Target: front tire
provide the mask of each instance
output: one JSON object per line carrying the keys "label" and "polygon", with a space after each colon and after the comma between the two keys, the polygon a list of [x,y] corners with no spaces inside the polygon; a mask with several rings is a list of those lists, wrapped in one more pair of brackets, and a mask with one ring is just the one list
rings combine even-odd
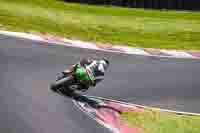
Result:
{"label": "front tire", "polygon": [[66,77],[61,79],[56,81],[56,82],[50,85],[50,89],[55,92],[59,92],[57,91],[61,88],[68,88],[66,87],[72,84],[73,84],[74,80],[74,77],[72,76],[68,76]]}

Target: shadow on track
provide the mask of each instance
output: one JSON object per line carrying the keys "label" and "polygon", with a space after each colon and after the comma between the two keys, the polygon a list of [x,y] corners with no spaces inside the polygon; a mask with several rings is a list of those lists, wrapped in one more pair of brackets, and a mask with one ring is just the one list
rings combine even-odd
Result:
{"label": "shadow on track", "polygon": [[64,91],[66,92],[62,91],[62,92],[60,91],[56,93],[58,93],[59,94],[72,99],[78,102],[85,103],[91,107],[95,109],[101,109],[103,108],[112,110],[120,114],[122,113],[121,111],[113,107],[112,107],[105,105],[100,104],[99,102],[90,98],[75,91],[66,91],[68,92]]}

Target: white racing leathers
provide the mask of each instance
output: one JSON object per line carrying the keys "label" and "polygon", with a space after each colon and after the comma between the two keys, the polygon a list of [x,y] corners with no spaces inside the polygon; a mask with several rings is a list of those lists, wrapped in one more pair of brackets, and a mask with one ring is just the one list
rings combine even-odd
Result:
{"label": "white racing leathers", "polygon": [[94,60],[92,63],[87,66],[86,65],[86,69],[88,73],[88,74],[94,85],[96,85],[96,82],[98,82],[104,79],[104,75],[106,68],[107,70],[106,66],[107,66],[105,61],[103,60],[98,61]]}

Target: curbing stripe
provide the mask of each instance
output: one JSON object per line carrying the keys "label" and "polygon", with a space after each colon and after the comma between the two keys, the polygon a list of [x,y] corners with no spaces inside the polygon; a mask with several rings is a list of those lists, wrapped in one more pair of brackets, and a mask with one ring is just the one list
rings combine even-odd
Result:
{"label": "curbing stripe", "polygon": [[165,53],[160,50],[156,49],[144,49],[145,51],[151,55],[158,56],[171,56],[169,54]]}
{"label": "curbing stripe", "polygon": [[111,125],[106,124],[103,122],[96,118],[92,115],[86,111],[81,108],[75,100],[73,100],[74,105],[80,110],[84,112],[86,114],[91,118],[94,120],[98,123],[105,128],[109,129],[110,132],[115,133],[120,133],[118,130],[110,126]]}
{"label": "curbing stripe", "polygon": [[200,58],[200,52],[188,52],[195,57]]}
{"label": "curbing stripe", "polygon": [[185,112],[173,110],[162,109],[158,108],[150,107],[136,104],[124,102],[116,100],[106,98],[100,97],[91,96],[87,95],[83,95],[90,98],[95,98],[105,100],[114,102],[123,104],[128,105],[133,107],[133,106],[142,108],[147,109],[154,109],[154,110],[166,112],[179,114],[186,115],[200,116],[200,113],[197,113]]}
{"label": "curbing stripe", "polygon": [[70,40],[66,38],[63,38],[48,34],[40,35],[36,35],[28,33],[17,32],[13,32],[0,30],[0,34],[9,36],[22,38],[36,41],[43,42],[51,44],[63,45],[65,46],[83,48],[96,50],[109,52],[116,53],[122,53],[127,54],[140,55],[154,57],[175,58],[194,59],[200,59],[200,52],[188,52],[184,51],[168,50],[153,49],[141,48],[134,48],[126,46],[114,45],[107,44],[109,45],[102,44],[98,44],[85,42],[78,40]]}
{"label": "curbing stripe", "polygon": [[0,34],[9,36],[23,38],[33,40],[39,41],[43,41],[43,38],[39,36],[31,34],[25,33],[16,32],[2,31],[0,29]]}
{"label": "curbing stripe", "polygon": [[174,57],[189,58],[193,58],[194,57],[190,54],[186,52],[178,51],[172,51],[162,50],[160,51],[169,55],[172,55]]}
{"label": "curbing stripe", "polygon": [[84,42],[77,40],[68,40],[67,38],[66,42],[71,43],[73,45],[75,45],[75,47],[85,48],[90,49],[94,49],[98,50],[99,48],[97,46],[90,43]]}

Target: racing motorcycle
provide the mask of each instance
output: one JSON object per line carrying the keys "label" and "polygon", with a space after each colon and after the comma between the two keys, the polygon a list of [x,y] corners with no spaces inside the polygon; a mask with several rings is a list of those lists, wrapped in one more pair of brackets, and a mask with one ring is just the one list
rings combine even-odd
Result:
{"label": "racing motorcycle", "polygon": [[99,60],[85,59],[81,60],[80,62],[74,65],[66,72],[66,69],[62,74],[64,75],[58,78],[57,78],[56,82],[51,85],[51,90],[58,92],[65,93],[79,91],[86,91],[89,87],[94,86],[92,87],[96,86],[96,84],[103,80],[104,74],[107,69],[109,65],[109,61],[105,58]]}
{"label": "racing motorcycle", "polygon": [[69,94],[75,91],[81,91],[83,92],[87,90],[88,88],[93,82],[94,77],[91,71],[88,70],[81,66],[75,65],[72,70],[67,70],[70,72],[67,75],[63,76],[57,78],[55,82],[51,84],[50,89],[54,91],[55,92],[63,94]]}

